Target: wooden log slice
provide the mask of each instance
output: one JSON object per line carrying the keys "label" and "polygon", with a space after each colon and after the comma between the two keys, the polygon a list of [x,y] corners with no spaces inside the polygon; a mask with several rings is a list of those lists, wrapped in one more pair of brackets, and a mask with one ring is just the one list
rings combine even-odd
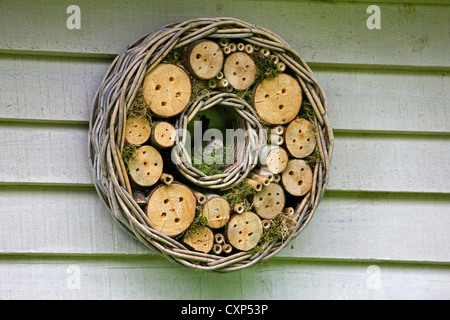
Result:
{"label": "wooden log slice", "polygon": [[266,78],[258,85],[255,91],[254,100],[255,108],[260,118],[267,123],[277,125],[290,123],[298,115],[302,102],[302,91],[298,82],[291,76],[285,73],[282,73],[273,78]]}
{"label": "wooden log slice", "polygon": [[257,68],[252,58],[247,54],[243,52],[237,52],[230,55],[226,60],[224,66],[224,74],[230,85],[235,89],[239,91],[247,90],[255,81],[257,72]]}
{"label": "wooden log slice", "polygon": [[283,212],[286,201],[284,190],[280,185],[273,183],[268,186],[263,188],[262,191],[258,192],[254,197],[253,201],[253,205],[255,209],[257,214],[263,219],[267,219],[269,220],[274,218]]}
{"label": "wooden log slice", "polygon": [[188,231],[186,235],[182,241],[194,250],[205,253],[209,253],[213,247],[214,243],[214,235],[212,231],[208,227],[204,226],[200,226],[192,230]]}
{"label": "wooden log slice", "polygon": [[153,185],[158,182],[162,174],[163,170],[163,160],[160,154],[156,149],[151,146],[143,146],[135,150],[129,161],[130,176],[135,183],[140,186],[144,187],[148,187]]}
{"label": "wooden log slice", "polygon": [[192,88],[189,76],[182,68],[172,64],[159,64],[145,77],[143,85],[143,97],[149,109],[157,116],[165,118],[171,117],[179,114],[185,109],[189,102]]}
{"label": "wooden log slice", "polygon": [[149,139],[151,131],[150,121],[145,117],[137,118],[139,117],[131,117],[127,119],[125,126],[125,138],[128,144],[136,146],[142,145]]}
{"label": "wooden log slice", "polygon": [[289,161],[287,168],[282,174],[282,183],[287,192],[295,196],[302,196],[308,193],[312,186],[313,178],[313,174],[311,169],[307,163],[303,160],[296,159]]}
{"label": "wooden log slice", "polygon": [[289,124],[286,130],[285,136],[286,146],[291,155],[297,158],[304,158],[310,155],[314,150],[316,146],[316,141],[314,125],[308,120],[298,118],[300,119],[296,119]]}
{"label": "wooden log slice", "polygon": [[207,220],[207,226],[214,229],[220,228],[224,226],[229,221],[231,209],[229,202],[223,197],[214,195],[208,197],[206,202],[202,209],[203,214]]}
{"label": "wooden log slice", "polygon": [[155,124],[152,131],[151,135],[151,139],[152,145],[159,149],[169,148],[173,146],[175,142],[176,130],[174,126],[167,122],[163,121]]}
{"label": "wooden log slice", "polygon": [[218,44],[210,40],[200,40],[190,45],[184,56],[184,61],[185,65],[190,72],[200,79],[208,80],[216,77],[223,67],[224,57],[223,53],[221,49]]}
{"label": "wooden log slice", "polygon": [[259,217],[255,213],[247,211],[241,214],[236,214],[232,216],[226,228],[226,236],[230,244],[235,248],[242,251],[246,251],[250,250],[256,246],[261,238],[263,231],[262,223]]}
{"label": "wooden log slice", "polygon": [[192,223],[195,217],[196,207],[196,198],[190,189],[186,186],[175,182],[170,185],[161,185],[154,189],[150,195],[147,207],[147,216],[152,227],[156,230],[170,237],[173,237],[178,235],[185,231]]}
{"label": "wooden log slice", "polygon": [[288,153],[283,148],[276,146],[266,146],[261,149],[260,158],[260,162],[261,166],[267,167],[267,168],[271,173],[276,174],[280,173],[284,171],[288,163],[289,159]]}

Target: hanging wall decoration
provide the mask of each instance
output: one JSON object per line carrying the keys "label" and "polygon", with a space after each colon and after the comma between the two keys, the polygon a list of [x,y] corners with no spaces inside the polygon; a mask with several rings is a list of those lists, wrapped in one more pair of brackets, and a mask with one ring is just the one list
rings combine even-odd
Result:
{"label": "hanging wall decoration", "polygon": [[136,41],[117,56],[107,72],[94,100],[90,123],[89,156],[94,182],[100,197],[116,222],[148,248],[174,262],[187,267],[219,272],[228,272],[248,267],[265,260],[276,254],[296,238],[309,223],[322,197],[328,181],[334,140],[328,117],[325,94],[308,66],[299,54],[277,35],[264,28],[231,18],[202,18],[169,25]]}

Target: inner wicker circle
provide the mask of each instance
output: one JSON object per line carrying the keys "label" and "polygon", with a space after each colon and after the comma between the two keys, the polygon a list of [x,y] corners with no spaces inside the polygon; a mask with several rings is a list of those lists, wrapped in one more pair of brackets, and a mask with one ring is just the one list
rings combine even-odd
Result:
{"label": "inner wicker circle", "polygon": [[[232,188],[241,182],[256,165],[260,151],[267,139],[267,135],[254,110],[248,103],[233,93],[213,92],[200,97],[191,103],[179,117],[176,141],[172,151],[172,158],[178,171],[191,182],[200,187],[224,190]],[[192,137],[187,131],[187,126],[199,112],[205,111],[215,107],[227,123],[227,138],[231,138],[224,145],[221,139],[214,140],[207,146],[202,138],[201,150],[197,150],[193,140],[200,137]],[[208,155],[213,158],[208,161],[221,160],[223,168],[220,173],[208,175],[197,168],[195,162],[202,163]],[[210,154],[221,151],[221,156],[213,155]]]}

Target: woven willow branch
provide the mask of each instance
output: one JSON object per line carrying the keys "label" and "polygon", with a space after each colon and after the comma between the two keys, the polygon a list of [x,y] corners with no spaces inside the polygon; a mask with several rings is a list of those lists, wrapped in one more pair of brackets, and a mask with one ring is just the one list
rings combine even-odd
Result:
{"label": "woven willow branch", "polygon": [[[256,166],[261,148],[266,144],[267,138],[266,132],[259,121],[255,110],[249,104],[232,93],[214,92],[201,97],[188,106],[179,118],[178,127],[178,134],[175,145],[173,155],[175,162],[180,173],[191,182],[200,187],[224,190],[234,187],[247,177],[248,173]],[[186,133],[188,124],[194,117],[199,112],[207,110],[214,107],[222,107],[219,109],[227,120],[229,128],[234,130],[236,137],[237,144],[234,149],[233,165],[228,166],[222,173],[209,176],[193,166],[191,159],[191,154],[186,149],[186,144],[191,142],[186,140]]]}
{"label": "woven willow branch", "polygon": [[[120,53],[114,60],[106,74],[93,102],[89,134],[89,158],[95,186],[103,202],[116,222],[150,249],[176,263],[187,267],[219,272],[227,272],[245,268],[265,260],[276,254],[298,236],[310,221],[321,199],[329,179],[330,161],[334,143],[332,129],[327,116],[327,104],[325,94],[308,66],[299,54],[282,39],[268,30],[233,18],[202,18],[168,25],[156,32],[143,36]],[[203,38],[218,39],[237,39],[246,44],[268,49],[283,63],[295,73],[307,99],[315,111],[316,121],[316,136],[321,159],[314,167],[313,187],[310,192],[303,197],[295,209],[296,227],[286,240],[270,243],[261,253],[241,252],[224,257],[216,255],[192,251],[179,242],[152,229],[146,215],[132,197],[130,184],[122,157],[125,141],[124,131],[127,113],[136,97],[145,76],[158,65],[171,50],[182,47]],[[180,162],[184,167],[181,171],[192,178],[195,184],[200,185],[206,181],[215,182],[208,187],[225,188],[234,184],[244,178],[253,165],[252,159],[245,146],[236,153],[236,163],[246,162],[245,166],[230,168],[228,177],[204,177],[187,165],[188,161]],[[240,123],[235,120],[234,127],[244,127],[251,138],[249,147],[259,150],[261,137],[252,131],[259,128],[259,121],[252,108],[231,94],[223,94],[222,106],[227,100],[242,118]],[[182,115],[180,126],[185,127],[187,121],[194,113],[196,108],[207,108],[209,103],[201,99],[193,103]],[[217,94],[210,99],[216,99],[221,94]],[[183,144],[178,141],[178,145],[182,148]]]}

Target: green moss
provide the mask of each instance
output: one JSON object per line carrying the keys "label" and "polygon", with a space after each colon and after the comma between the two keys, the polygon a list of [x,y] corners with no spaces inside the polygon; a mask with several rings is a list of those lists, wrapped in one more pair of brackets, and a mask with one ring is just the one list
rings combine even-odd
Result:
{"label": "green moss", "polygon": [[177,237],[178,240],[184,238],[182,237],[188,236],[196,232],[196,229],[207,225],[207,218],[204,216],[200,207],[197,207],[196,214],[196,216],[193,222],[189,227],[187,230]]}
{"label": "green moss", "polygon": [[252,254],[261,253],[272,243],[286,240],[291,233],[294,229],[296,222],[290,217],[285,214],[281,214],[271,220],[271,226],[263,231],[263,234],[257,246],[254,247],[251,251]]}
{"label": "green moss", "polygon": [[251,209],[251,204],[249,199],[256,194],[256,191],[248,185],[248,183],[244,180],[243,180],[236,186],[226,191],[224,195],[223,196],[227,199],[231,206],[232,207],[233,207],[237,204],[242,204],[246,207],[246,211]]}
{"label": "green moss", "polygon": [[154,124],[153,119],[153,115],[149,108],[148,107],[143,97],[143,91],[141,87],[136,97],[127,114],[127,118],[134,117],[140,118],[145,117],[149,120],[150,124],[151,128]]}
{"label": "green moss", "polygon": [[280,74],[281,73],[276,64],[274,64],[272,59],[270,56],[266,57],[264,56],[259,52],[255,52],[251,55],[257,67],[256,83],[260,82],[261,81],[266,78],[273,78]]}
{"label": "green moss", "polygon": [[299,113],[299,117],[310,121],[314,123],[314,121],[316,117],[315,112],[310,102],[305,100],[304,102],[303,100],[302,106]]}
{"label": "green moss", "polygon": [[183,66],[183,56],[187,49],[187,47],[185,46],[179,48],[171,50],[166,56],[163,60],[163,63],[167,63],[174,64],[181,67]]}
{"label": "green moss", "polygon": [[137,148],[137,146],[127,146],[129,145],[125,146],[122,154],[123,160],[128,173],[130,172],[129,167],[129,163],[131,159],[133,159],[132,157]]}
{"label": "green moss", "polygon": [[322,157],[318,147],[316,147],[313,153],[305,159],[305,162],[312,168],[310,169],[314,169],[315,165],[318,163],[323,163]]}

